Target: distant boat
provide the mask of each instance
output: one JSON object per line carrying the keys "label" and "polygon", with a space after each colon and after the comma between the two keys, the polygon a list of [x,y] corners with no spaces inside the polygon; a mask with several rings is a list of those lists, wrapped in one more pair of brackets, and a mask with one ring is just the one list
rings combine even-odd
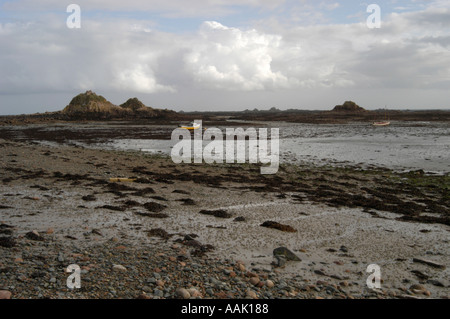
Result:
{"label": "distant boat", "polygon": [[193,130],[199,129],[201,126],[202,125],[194,122],[188,125],[180,125],[180,128],[184,129]]}
{"label": "distant boat", "polygon": [[392,123],[389,121],[380,121],[379,122],[375,122],[374,121],[373,126],[388,126]]}
{"label": "distant boat", "polygon": [[388,126],[392,123],[389,120],[388,116],[387,118],[386,108],[385,110],[385,120],[383,121],[379,121],[373,122],[373,126]]}

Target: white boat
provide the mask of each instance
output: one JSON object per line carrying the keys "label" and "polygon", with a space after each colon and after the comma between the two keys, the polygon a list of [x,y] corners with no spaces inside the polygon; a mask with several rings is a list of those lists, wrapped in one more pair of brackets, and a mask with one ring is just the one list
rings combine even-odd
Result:
{"label": "white boat", "polygon": [[373,126],[389,126],[391,124],[390,121],[381,121],[379,122],[375,122],[374,121]]}
{"label": "white boat", "polygon": [[385,120],[383,121],[379,121],[373,122],[373,126],[388,126],[392,123],[389,120],[388,116],[387,118],[386,108],[385,110]]}

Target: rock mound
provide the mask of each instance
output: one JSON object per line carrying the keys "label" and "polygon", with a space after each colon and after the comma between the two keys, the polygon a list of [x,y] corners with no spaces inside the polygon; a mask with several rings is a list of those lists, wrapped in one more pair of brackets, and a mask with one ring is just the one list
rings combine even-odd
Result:
{"label": "rock mound", "polygon": [[63,113],[71,116],[88,117],[96,116],[101,117],[109,117],[122,116],[125,110],[117,106],[106,100],[103,96],[95,94],[95,93],[89,90],[74,97],[71,101],[68,106],[66,106],[62,112]]}
{"label": "rock mound", "polygon": [[102,96],[95,93],[89,90],[74,97],[69,104],[60,112],[71,120],[83,119],[92,120],[117,119],[135,119],[158,118],[172,118],[176,117],[177,113],[166,109],[156,109],[146,106],[137,98],[131,98],[119,106],[115,105],[107,100]]}
{"label": "rock mound", "polygon": [[124,103],[120,105],[122,108],[129,109],[135,111],[140,109],[144,109],[149,108],[143,104],[139,99],[135,97],[136,98],[131,98],[129,99]]}
{"label": "rock mound", "polygon": [[333,110],[333,111],[338,112],[347,112],[351,113],[360,112],[365,112],[366,110],[358,105],[354,102],[352,101],[347,101],[342,105],[337,105]]}

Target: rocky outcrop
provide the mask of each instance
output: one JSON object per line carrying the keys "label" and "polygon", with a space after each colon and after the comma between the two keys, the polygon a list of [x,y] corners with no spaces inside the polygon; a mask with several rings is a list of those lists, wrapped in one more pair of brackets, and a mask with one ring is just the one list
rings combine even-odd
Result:
{"label": "rocky outcrop", "polygon": [[336,112],[346,112],[351,113],[366,112],[366,110],[355,103],[356,102],[351,101],[347,101],[342,105],[338,105],[334,107],[333,111]]}
{"label": "rocky outcrop", "polygon": [[127,101],[119,106],[115,105],[107,100],[102,96],[95,93],[89,90],[74,97],[69,104],[60,112],[65,116],[67,116],[71,119],[87,119],[92,120],[115,119],[134,119],[157,118],[167,118],[175,116],[177,113],[169,110],[155,109],[144,105],[139,99],[135,98],[128,99]]}

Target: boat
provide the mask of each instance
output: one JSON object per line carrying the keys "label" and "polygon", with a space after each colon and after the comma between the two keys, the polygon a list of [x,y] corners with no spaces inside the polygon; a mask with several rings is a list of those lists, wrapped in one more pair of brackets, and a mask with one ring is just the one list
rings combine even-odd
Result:
{"label": "boat", "polygon": [[390,125],[390,121],[380,121],[379,122],[375,122],[374,121],[373,126],[388,126]]}
{"label": "boat", "polygon": [[194,122],[188,125],[180,125],[180,128],[185,129],[191,130],[195,130],[201,128],[201,124],[199,124]]}
{"label": "boat", "polygon": [[389,126],[391,123],[388,118],[386,112],[386,108],[385,111],[385,120],[383,121],[379,121],[373,122],[372,126]]}

